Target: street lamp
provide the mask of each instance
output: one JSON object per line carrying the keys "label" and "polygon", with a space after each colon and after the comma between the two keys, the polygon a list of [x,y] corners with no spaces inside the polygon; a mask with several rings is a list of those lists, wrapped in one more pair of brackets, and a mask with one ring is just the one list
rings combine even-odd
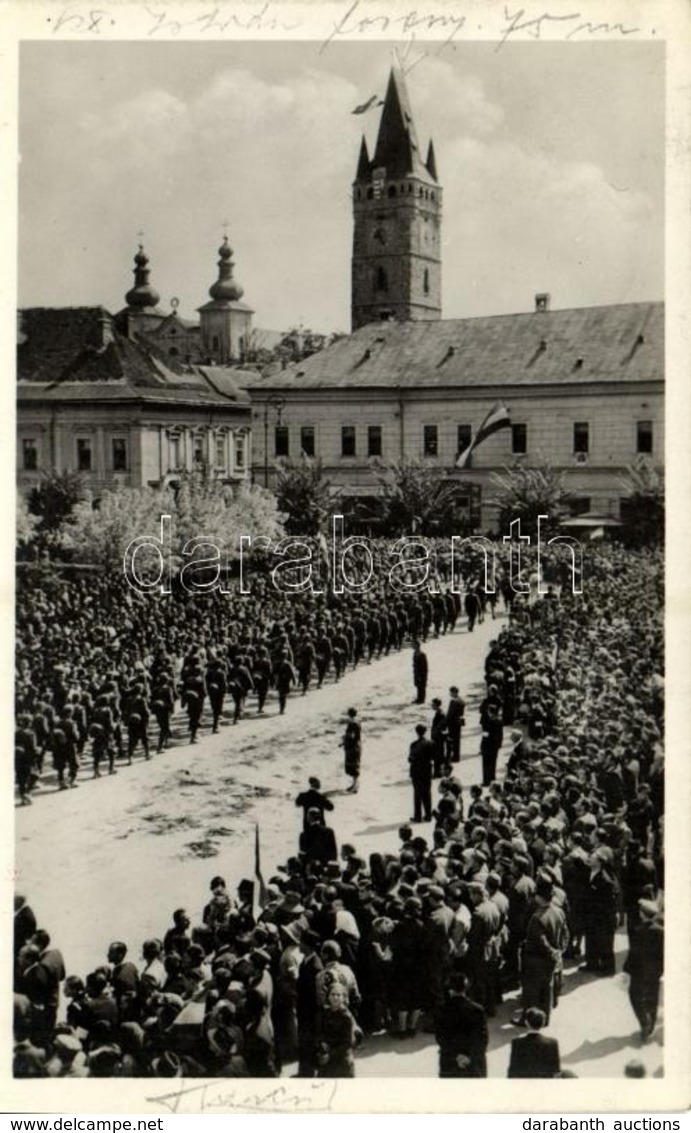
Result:
{"label": "street lamp", "polygon": [[264,477],[265,487],[268,488],[268,441],[269,409],[270,407],[276,410],[278,424],[280,425],[282,412],[285,404],[285,400],[277,395],[272,395],[265,401],[264,414]]}

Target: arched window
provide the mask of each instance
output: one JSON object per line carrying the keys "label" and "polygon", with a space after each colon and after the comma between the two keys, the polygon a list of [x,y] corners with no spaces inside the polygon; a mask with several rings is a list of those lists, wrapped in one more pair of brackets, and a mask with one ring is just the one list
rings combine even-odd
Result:
{"label": "arched window", "polygon": [[367,189],[367,199],[369,200],[373,199],[374,192],[372,187],[371,187]]}
{"label": "arched window", "polygon": [[212,338],[212,351],[219,351],[219,337],[215,334]]}
{"label": "arched window", "polygon": [[433,202],[435,200],[435,196],[434,191],[431,191],[430,193],[430,197]]}
{"label": "arched window", "polygon": [[429,271],[426,267],[424,271],[423,289],[425,294],[429,294]]}
{"label": "arched window", "polygon": [[396,187],[395,185],[390,185],[388,189],[388,196],[391,197],[395,197],[397,192]]}
{"label": "arched window", "polygon": [[177,348],[173,346],[169,348],[169,355],[172,356],[176,356],[180,353],[179,352]]}
{"label": "arched window", "polygon": [[376,268],[375,279],[375,289],[379,291],[388,292],[388,278],[385,269],[381,266]]}
{"label": "arched window", "polygon": [[408,193],[412,193],[414,190],[413,186],[412,184],[408,184]]}

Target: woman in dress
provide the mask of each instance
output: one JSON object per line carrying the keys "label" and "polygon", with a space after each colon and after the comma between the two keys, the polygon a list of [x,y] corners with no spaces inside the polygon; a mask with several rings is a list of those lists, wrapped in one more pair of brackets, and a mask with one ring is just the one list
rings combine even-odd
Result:
{"label": "woman in dress", "polygon": [[345,759],[345,773],[353,779],[351,785],[347,788],[348,792],[357,793],[360,772],[361,752],[361,727],[356,719],[358,711],[354,708],[350,708],[347,713],[348,719],[345,732],[341,741],[341,745],[344,749]]}

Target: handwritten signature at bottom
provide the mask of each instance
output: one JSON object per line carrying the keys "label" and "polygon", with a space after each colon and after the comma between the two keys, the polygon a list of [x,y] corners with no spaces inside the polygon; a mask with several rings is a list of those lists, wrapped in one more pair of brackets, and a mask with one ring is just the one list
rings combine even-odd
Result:
{"label": "handwritten signature at bottom", "polygon": [[190,1086],[182,1078],[177,1088],[154,1096],[146,1096],[147,1103],[165,1106],[171,1113],[246,1112],[298,1112],[325,1113],[331,1110],[338,1086],[335,1081],[305,1082],[303,1090],[280,1085],[266,1090],[256,1089],[249,1091],[242,1087],[228,1088],[228,1081],[213,1080]]}

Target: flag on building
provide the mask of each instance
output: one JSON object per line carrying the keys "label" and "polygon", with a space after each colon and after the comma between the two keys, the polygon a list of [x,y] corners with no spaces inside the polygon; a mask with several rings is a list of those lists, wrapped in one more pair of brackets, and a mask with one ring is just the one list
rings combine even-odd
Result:
{"label": "flag on building", "polygon": [[508,411],[502,402],[496,402],[483,421],[467,447],[456,459],[456,468],[465,468],[472,453],[484,440],[495,432],[503,428],[510,427],[511,423]]}

